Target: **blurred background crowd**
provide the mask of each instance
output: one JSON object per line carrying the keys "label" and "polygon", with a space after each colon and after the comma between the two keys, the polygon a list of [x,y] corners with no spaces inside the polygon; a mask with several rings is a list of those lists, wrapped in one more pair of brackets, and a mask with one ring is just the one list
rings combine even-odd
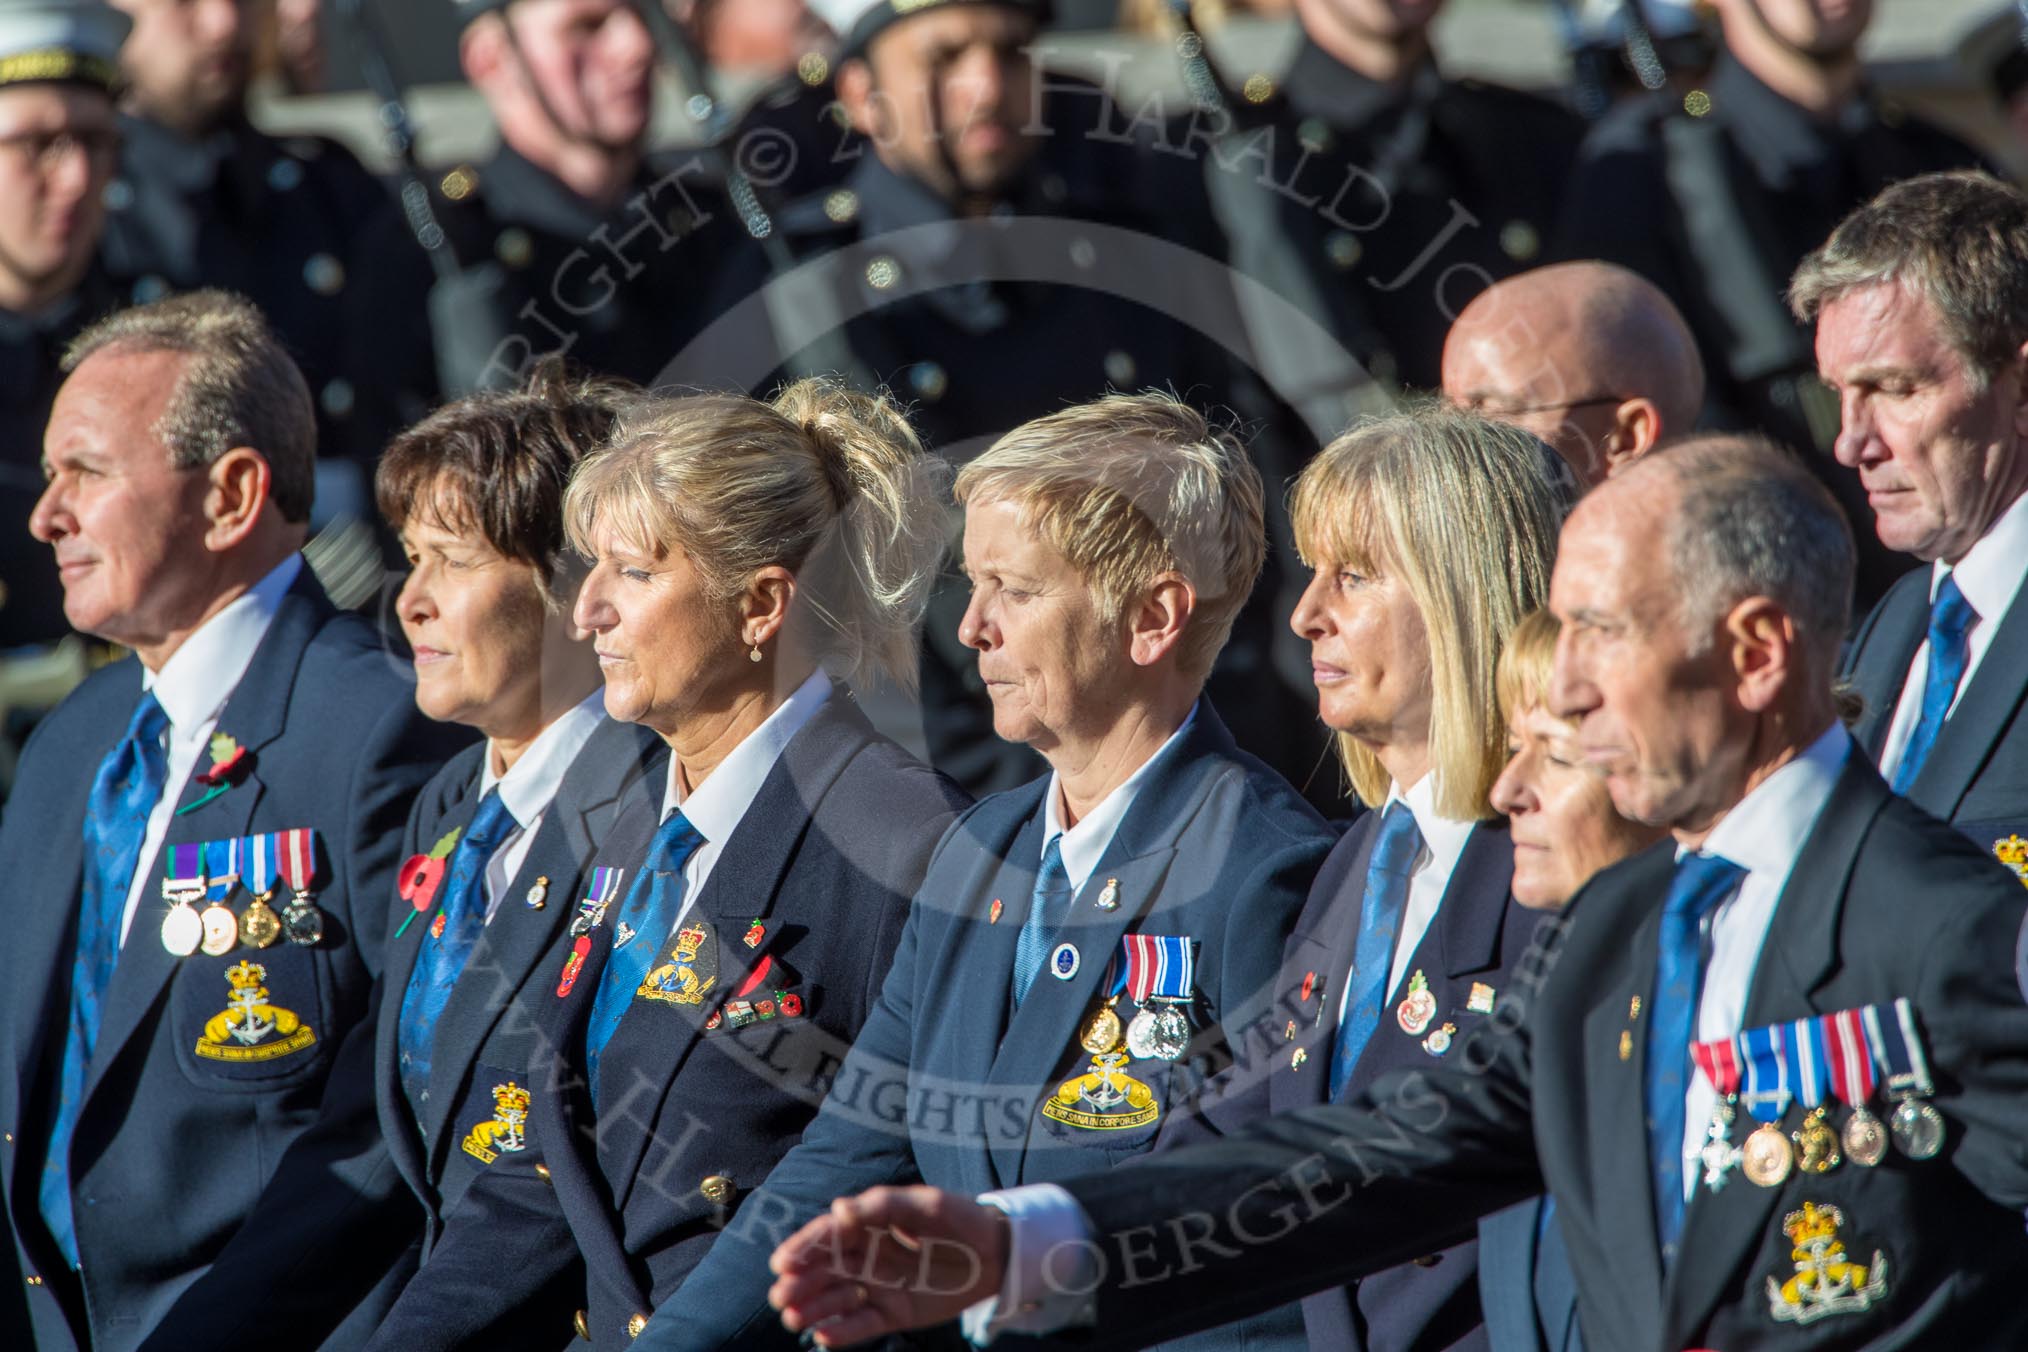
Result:
{"label": "blurred background crowd", "polygon": [[[67,631],[53,562],[27,524],[41,484],[40,440],[67,339],[113,308],[200,286],[242,292],[269,315],[307,374],[321,421],[313,567],[340,604],[385,611],[391,543],[371,506],[371,470],[388,439],[449,397],[518,382],[543,353],[632,382],[767,391],[787,378],[828,372],[902,397],[928,443],[959,462],[1017,423],[1109,391],[1162,387],[1238,419],[1271,486],[1284,485],[1355,415],[1434,388],[1546,435],[1589,482],[1612,454],[1632,389],[1589,389],[1548,351],[1557,339],[1541,297],[1492,320],[1475,369],[1454,371],[1445,338],[1468,302],[1496,281],[1570,258],[1622,264],[1659,288],[1694,336],[1702,390],[1679,388],[1703,428],[1759,430],[1802,451],[1857,514],[1856,480],[1831,464],[1838,419],[1783,294],[1792,267],[1850,210],[1890,182],[1929,170],[1984,165],[2015,178],[2028,163],[2028,58],[2019,6],[1974,0],[1024,0],[912,7],[847,0],[119,0],[127,17],[50,79],[48,16],[74,7],[29,0],[0,6],[0,693],[11,742],[104,655]],[[1277,504],[1268,574],[1212,682],[1240,737],[1322,804],[1338,801],[1303,650],[1282,624],[1303,574]],[[920,706],[879,708],[885,725],[977,793],[1025,781],[1035,762],[989,734],[983,690],[954,630],[962,589],[946,587],[927,624]],[[1915,561],[1884,549],[1860,514],[1862,608]]]}

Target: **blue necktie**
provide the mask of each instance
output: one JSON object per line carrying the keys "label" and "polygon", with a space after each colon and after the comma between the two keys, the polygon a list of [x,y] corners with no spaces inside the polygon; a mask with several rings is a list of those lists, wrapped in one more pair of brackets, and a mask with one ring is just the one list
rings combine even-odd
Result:
{"label": "blue necktie", "polygon": [[1046,961],[1054,936],[1067,914],[1074,892],[1061,856],[1061,832],[1047,842],[1035,882],[1029,913],[1018,936],[1013,971],[1013,1000],[1017,1010]]}
{"label": "blue necktie", "polygon": [[170,721],[152,692],[143,692],[123,737],[102,761],[93,780],[83,830],[85,848],[81,907],[70,993],[68,1025],[60,1071],[59,1101],[39,1188],[40,1211],[63,1256],[74,1269],[79,1265],[70,1188],[69,1155],[86,1074],[93,1056],[101,1019],[101,1002],[119,953],[121,926],[149,817],[164,792],[167,770],[162,739]]}
{"label": "blue necktie", "polygon": [[1647,1129],[1659,1235],[1665,1263],[1672,1261],[1685,1210],[1682,1173],[1686,1073],[1702,983],[1702,919],[1737,889],[1747,870],[1717,855],[1689,854],[1679,862],[1663,907],[1658,949],[1656,981],[1648,1012],[1645,1097]]}
{"label": "blue necktie", "polygon": [[1893,776],[1892,789],[1898,794],[1905,793],[1927,761],[1945,721],[1968,662],[1967,632],[1979,616],[1963,596],[1953,576],[1945,576],[1934,602],[1929,629],[1927,671],[1919,717]]}
{"label": "blue necktie", "polygon": [[442,901],[443,927],[441,934],[426,932],[402,1000],[399,1024],[400,1076],[405,1094],[419,1122],[422,1118],[422,1103],[429,1083],[433,1030],[485,926],[486,904],[484,881],[488,863],[506,837],[519,825],[504,803],[497,788],[485,794],[470,824],[465,828],[454,851]]}
{"label": "blue necktie", "polygon": [[[607,957],[587,1028],[587,1063],[589,1084],[594,1104],[598,1101],[599,1058],[679,916],[685,887],[682,870],[690,857],[706,841],[678,810],[663,821],[622,904],[615,926],[614,947]],[[627,942],[619,943],[621,926],[626,926]]]}
{"label": "blue necktie", "polygon": [[1360,925],[1346,1006],[1341,1019],[1329,1077],[1329,1093],[1333,1102],[1341,1096],[1366,1045],[1378,1025],[1393,962],[1396,940],[1408,897],[1411,873],[1424,843],[1410,807],[1398,799],[1386,808],[1366,874]]}

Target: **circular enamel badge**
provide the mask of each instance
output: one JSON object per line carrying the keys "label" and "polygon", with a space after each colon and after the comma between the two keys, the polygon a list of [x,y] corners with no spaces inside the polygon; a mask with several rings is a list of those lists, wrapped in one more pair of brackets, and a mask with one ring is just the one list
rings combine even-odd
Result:
{"label": "circular enamel badge", "polygon": [[1068,980],[1074,977],[1079,969],[1080,963],[1079,951],[1073,943],[1065,942],[1058,945],[1052,952],[1049,965],[1052,975],[1061,980]]}

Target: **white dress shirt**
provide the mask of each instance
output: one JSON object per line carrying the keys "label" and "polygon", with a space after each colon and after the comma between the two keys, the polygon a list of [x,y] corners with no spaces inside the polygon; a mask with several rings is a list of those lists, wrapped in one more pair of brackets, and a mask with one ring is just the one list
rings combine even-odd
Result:
{"label": "white dress shirt", "polygon": [[163,793],[148,817],[122,920],[120,941],[123,948],[142,900],[154,889],[156,860],[184,788],[217,727],[219,715],[242,678],[285,596],[304,566],[301,554],[291,554],[250,588],[193,631],[156,673],[143,668],[142,689],[153,692],[169,721],[165,731],[166,773]]}
{"label": "white dress shirt", "polygon": [[[1836,722],[1799,756],[1767,778],[1733,807],[1707,836],[1701,853],[1720,856],[1748,870],[1736,893],[1705,916],[1702,927],[1710,955],[1703,974],[1695,1033],[1699,1042],[1729,1038],[1742,1031],[1749,988],[1780,898],[1808,835],[1826,807],[1854,744],[1842,724]],[[1701,1073],[1691,1072],[1686,1079],[1682,1180],[1687,1201],[1702,1178],[1701,1152],[1717,1094]]]}
{"label": "white dress shirt", "polygon": [[[1748,870],[1737,892],[1704,919],[1711,956],[1700,993],[1696,1036],[1701,1040],[1728,1037],[1741,1031],[1749,986],[1781,894],[1806,839],[1826,806],[1853,745],[1842,724],[1834,724],[1797,758],[1768,777],[1728,813],[1707,837],[1703,851],[1726,858]],[[1090,1221],[1068,1191],[1056,1184],[1036,1184],[984,1194],[979,1200],[1004,1210],[1010,1219],[1009,1260],[1000,1295],[969,1308],[961,1321],[967,1338],[982,1346],[1003,1331],[1043,1334],[1091,1320],[1098,1262]],[[1686,1199],[1701,1177],[1700,1149],[1716,1095],[1698,1074],[1686,1094],[1684,1173]]]}
{"label": "white dress shirt", "polygon": [[823,670],[816,671],[754,730],[687,796],[681,791],[678,761],[671,755],[661,819],[679,809],[704,840],[684,866],[685,887],[683,909],[671,931],[681,924],[708,879],[727,842],[740,823],[774,767],[782,751],[832,695],[832,685]]}
{"label": "white dress shirt", "polygon": [[1063,826],[1062,796],[1059,777],[1053,770],[1045,796],[1045,819],[1041,850],[1046,857],[1048,843],[1061,835],[1061,858],[1074,895],[1080,891],[1098,865],[1156,761],[1175,746],[1194,721],[1194,704],[1177,730],[1168,737],[1157,751],[1074,825],[1066,830]]}
{"label": "white dress shirt", "polygon": [[[1396,802],[1404,802],[1414,816],[1423,842],[1411,867],[1409,891],[1398,933],[1383,1007],[1394,1000],[1407,976],[1410,962],[1438,910],[1476,821],[1459,821],[1441,816],[1435,809],[1435,776],[1427,773],[1405,792],[1393,784],[1381,812]],[[1341,1023],[1355,983],[1348,981],[1340,995],[1339,1019]]]}
{"label": "white dress shirt", "polygon": [[[1967,664],[1945,718],[1955,713],[2028,573],[2028,493],[2013,503],[1955,567],[1938,560],[1933,564],[1929,595],[1932,606],[1945,577],[1955,575],[1959,589],[1978,617],[1967,632]],[[1927,683],[1929,646],[1926,638],[1915,652],[1882,747],[1880,766],[1884,778],[1893,779],[1919,718]]]}
{"label": "white dress shirt", "polygon": [[508,886],[526,861],[536,833],[565,776],[604,715],[602,686],[547,725],[503,776],[494,771],[495,752],[490,740],[483,755],[479,799],[497,788],[514,824],[490,857],[484,874],[487,924],[495,915]]}

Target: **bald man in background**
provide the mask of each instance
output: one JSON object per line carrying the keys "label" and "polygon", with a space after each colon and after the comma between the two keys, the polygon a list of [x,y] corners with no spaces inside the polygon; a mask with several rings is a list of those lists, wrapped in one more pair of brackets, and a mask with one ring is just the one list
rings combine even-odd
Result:
{"label": "bald man in background", "polygon": [[1540,436],[1565,458],[1584,487],[1592,488],[1660,443],[1691,430],[1704,399],[1705,371],[1693,335],[1675,305],[1656,286],[1619,265],[1584,260],[1522,272],[1487,289],[1465,307],[1448,332],[1442,356],[1442,391],[1447,399]]}

